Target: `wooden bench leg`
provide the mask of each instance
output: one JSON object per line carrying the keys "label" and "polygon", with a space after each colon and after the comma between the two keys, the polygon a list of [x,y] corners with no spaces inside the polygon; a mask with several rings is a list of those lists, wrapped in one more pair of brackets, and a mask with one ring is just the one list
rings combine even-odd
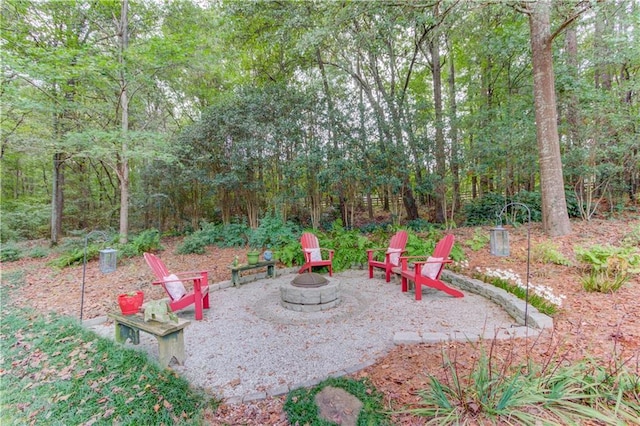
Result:
{"label": "wooden bench leg", "polygon": [[238,286],[239,284],[239,271],[232,271],[232,285],[234,286]]}
{"label": "wooden bench leg", "polygon": [[183,330],[180,330],[165,336],[157,336],[159,352],[159,363],[163,366],[168,366],[173,358],[175,358],[178,364],[183,365],[186,358],[184,348],[184,335]]}
{"label": "wooden bench leg", "polygon": [[115,338],[116,342],[121,343],[125,343],[129,338],[134,345],[140,344],[139,330],[120,323],[115,320]]}

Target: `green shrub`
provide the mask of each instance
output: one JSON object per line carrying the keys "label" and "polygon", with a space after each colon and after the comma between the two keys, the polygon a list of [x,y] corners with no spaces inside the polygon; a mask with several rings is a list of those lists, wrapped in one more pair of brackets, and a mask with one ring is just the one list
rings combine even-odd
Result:
{"label": "green shrub", "polygon": [[367,261],[366,249],[372,247],[371,241],[357,230],[346,230],[342,225],[342,221],[338,219],[332,225],[332,229],[329,233],[318,235],[321,247],[332,249],[334,250],[333,268],[338,271],[351,268],[351,267],[365,265]]}
{"label": "green shrub", "polygon": [[471,226],[491,224],[496,224],[497,216],[506,203],[504,196],[496,193],[486,193],[483,197],[472,200],[463,205],[463,210],[465,217],[465,222],[466,226]]}
{"label": "green shrub", "polygon": [[135,255],[140,255],[146,252],[149,252],[161,250],[162,248],[160,241],[160,234],[159,230],[155,229],[148,229],[143,231],[139,234],[134,236],[134,238],[127,244],[132,247]]}
{"label": "green shrub", "polygon": [[604,293],[617,291],[629,278],[629,274],[635,274],[640,272],[640,253],[636,247],[618,247],[610,246],[594,245],[588,248],[578,247],[575,250],[577,258],[581,263],[583,273],[581,279],[584,290],[591,292],[595,291]]}
{"label": "green shrub", "polygon": [[0,262],[11,262],[20,260],[23,256],[22,252],[19,247],[14,244],[3,244],[0,248]]}
{"label": "green shrub", "polygon": [[50,204],[45,203],[41,200],[29,200],[21,202],[3,203],[2,208],[2,218],[0,230],[0,241],[4,242],[12,240],[31,239],[42,238],[48,236],[51,216],[50,211]]}
{"label": "green shrub", "polygon": [[33,247],[28,253],[28,257],[35,259],[38,258],[42,258],[47,257],[49,252],[50,251],[45,248],[41,247]]}
{"label": "green shrub", "polygon": [[333,424],[318,417],[318,408],[315,402],[316,395],[323,389],[328,386],[342,389],[349,393],[362,402],[362,408],[359,414],[357,424],[362,425],[382,426],[391,424],[383,403],[383,396],[367,379],[356,380],[345,378],[330,378],[311,388],[299,388],[292,391],[288,394],[283,408],[287,415],[289,423],[293,425],[326,426]]}
{"label": "green shrub", "polygon": [[411,230],[415,232],[428,232],[435,226],[426,220],[420,218],[407,222],[406,227]]}
{"label": "green shrub", "polygon": [[532,259],[536,262],[568,266],[572,266],[572,262],[568,259],[560,252],[555,244],[548,241],[537,244],[533,246],[531,251]]}

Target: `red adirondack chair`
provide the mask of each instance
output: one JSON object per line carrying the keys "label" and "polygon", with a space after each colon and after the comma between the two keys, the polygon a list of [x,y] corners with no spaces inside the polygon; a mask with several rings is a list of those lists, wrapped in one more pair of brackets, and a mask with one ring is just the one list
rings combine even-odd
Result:
{"label": "red adirondack chair", "polygon": [[[438,242],[432,255],[427,258],[426,261],[418,261],[414,262],[414,270],[408,269],[408,260],[417,257],[401,257],[401,272],[402,292],[408,291],[408,281],[415,281],[415,300],[421,300],[422,294],[421,288],[423,285],[443,291],[452,296],[457,297],[464,297],[463,293],[449,286],[439,279],[445,264],[453,262],[449,257],[454,241],[454,235],[448,234]],[[417,256],[423,258],[425,256]]]}
{"label": "red adirondack chair", "polygon": [[[408,239],[408,235],[406,231],[402,230],[397,232],[391,239],[388,248],[380,248],[368,249],[367,253],[369,269],[369,279],[373,278],[373,272],[374,268],[384,269],[385,271],[386,282],[390,282],[392,268],[400,266],[400,257],[405,253],[405,249]],[[384,261],[377,261],[374,257],[374,253],[386,249]]]}
{"label": "red adirondack chair", "polygon": [[[319,267],[328,266],[329,270],[329,275],[332,276],[332,261],[334,254],[334,250],[324,248],[320,248],[318,239],[313,233],[303,233],[300,240],[305,259],[305,262],[299,271],[300,274],[305,271],[312,272],[312,267]],[[323,260],[322,252],[329,253]]]}
{"label": "red adirondack chair", "polygon": [[[151,284],[162,286],[170,299],[169,305],[172,311],[181,310],[193,304],[195,305],[195,320],[202,320],[203,316],[203,308],[209,309],[209,296],[208,275],[207,271],[191,272],[185,272],[174,274],[170,273],[160,258],[150,253],[144,253],[145,260],[158,280]],[[193,292],[187,292],[184,285],[184,281],[193,281]]]}

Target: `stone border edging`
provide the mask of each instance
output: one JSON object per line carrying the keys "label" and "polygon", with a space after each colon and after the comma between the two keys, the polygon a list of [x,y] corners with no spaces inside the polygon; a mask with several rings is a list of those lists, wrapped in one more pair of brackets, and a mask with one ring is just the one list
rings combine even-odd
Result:
{"label": "stone border edging", "polygon": [[[529,303],[528,308],[525,302],[514,295],[502,289],[479,280],[457,274],[445,269],[442,273],[443,279],[464,291],[477,294],[499,305],[521,326],[508,329],[496,330],[487,330],[481,335],[467,335],[463,333],[430,333],[422,335],[417,332],[396,332],[393,339],[395,345],[409,344],[434,343],[445,341],[477,341],[483,339],[489,340],[494,339],[525,338],[539,335],[545,329],[553,328],[553,322],[552,318],[540,312]],[[528,327],[524,327],[526,310]]]}

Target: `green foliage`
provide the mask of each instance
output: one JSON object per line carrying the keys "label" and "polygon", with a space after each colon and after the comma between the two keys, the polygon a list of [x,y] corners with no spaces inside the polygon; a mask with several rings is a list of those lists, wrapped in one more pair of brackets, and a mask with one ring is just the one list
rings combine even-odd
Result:
{"label": "green foliage", "polygon": [[474,233],[472,239],[465,242],[465,244],[474,251],[482,250],[490,241],[489,235],[486,231],[481,228],[475,228]]}
{"label": "green foliage", "polygon": [[296,240],[300,233],[299,227],[290,221],[285,223],[279,214],[267,213],[259,222],[259,227],[251,231],[248,243],[253,248],[259,249],[267,247],[276,248],[287,244],[291,241]]}
{"label": "green foliage", "polygon": [[3,244],[0,248],[0,262],[11,262],[19,260],[23,257],[23,253],[17,245],[13,244]]}
{"label": "green foliage", "polygon": [[4,243],[11,240],[34,239],[46,237],[48,234],[50,222],[50,206],[40,200],[27,200],[23,202],[7,203],[2,204],[2,219],[0,222],[0,241]]}
{"label": "green foliage", "polygon": [[342,389],[349,393],[362,402],[362,409],[358,418],[357,425],[385,426],[391,424],[384,407],[382,394],[366,379],[356,380],[345,378],[330,378],[309,389],[301,388],[290,391],[283,407],[287,415],[289,423],[293,425],[328,426],[333,424],[318,417],[318,408],[315,402],[316,395],[323,389],[328,386]]}
{"label": "green foliage", "polygon": [[176,251],[181,254],[197,253],[203,254],[206,246],[231,247],[239,247],[249,244],[251,248],[256,249],[268,247],[276,252],[299,238],[299,227],[291,222],[284,223],[280,216],[268,214],[260,221],[259,227],[252,231],[245,223],[234,223],[226,225],[221,224],[201,223],[201,229],[186,237]]}
{"label": "green foliage", "polygon": [[[432,254],[438,241],[444,236],[440,233],[432,232],[428,236],[424,236],[408,233],[408,239],[406,248],[407,256],[428,256]],[[464,252],[459,243],[455,242],[450,254],[451,259],[457,262],[463,260],[465,257]]]}
{"label": "green foliage", "polygon": [[[496,224],[498,220],[498,215],[502,210],[506,204],[513,202],[523,203],[529,208],[532,222],[538,222],[542,220],[541,205],[541,196],[539,192],[520,191],[510,199],[506,199],[503,195],[494,193],[487,193],[481,198],[475,199],[464,205],[463,210],[466,218],[465,222],[466,226],[471,226],[491,224]],[[503,221],[510,223],[526,223],[528,219],[526,211],[515,207],[504,213]]]}
{"label": "green foliage", "polygon": [[640,272],[640,253],[636,247],[617,247],[609,245],[605,246],[599,245],[594,245],[588,248],[578,246],[575,250],[578,261],[581,262],[582,275],[581,279],[583,287],[586,291],[609,292],[617,291],[629,278],[629,274],[636,274]]}
{"label": "green foliage", "polygon": [[536,244],[532,247],[531,252],[532,260],[536,262],[568,266],[572,266],[572,262],[563,255],[558,249],[556,245],[553,242],[547,241]]}
{"label": "green foliage", "polygon": [[622,240],[622,245],[628,247],[640,247],[640,225],[638,225],[630,231]]}
{"label": "green foliage", "polygon": [[366,249],[373,246],[371,241],[357,230],[346,230],[342,225],[341,220],[336,220],[332,225],[332,230],[326,234],[319,234],[318,237],[321,247],[334,250],[333,268],[337,271],[348,269],[354,266],[366,265],[367,260]]}
{"label": "green foliage", "polygon": [[407,222],[406,227],[411,230],[418,233],[423,232],[428,232],[435,226],[426,220],[421,218],[419,218],[414,220]]}
{"label": "green foliage", "polygon": [[289,241],[286,245],[281,247],[274,250],[274,257],[284,264],[290,267],[294,265],[302,265],[304,262],[304,257],[300,243],[298,239]]}
{"label": "green foliage", "polygon": [[206,246],[231,247],[240,247],[245,245],[247,241],[246,235],[250,232],[249,228],[245,223],[217,224],[208,223],[203,221],[200,229],[185,238],[182,243],[177,249],[178,254],[188,254],[192,253],[199,254],[204,254]]}
{"label": "green foliage", "polygon": [[[75,320],[54,315],[44,316],[18,309],[2,296],[3,319],[0,325],[0,351],[3,355],[0,362],[3,371],[1,396],[3,424],[90,424],[94,422],[116,424],[201,424],[207,400],[205,396],[191,388],[186,380],[171,370],[158,365],[143,352],[123,347],[84,328]],[[17,286],[22,278],[17,275],[5,277]],[[214,406],[219,402],[212,401]]]}
{"label": "green foliage", "polygon": [[546,424],[556,423],[567,424],[577,424],[594,421],[605,424],[619,424],[634,420],[640,406],[638,396],[640,381],[635,373],[619,366],[610,371],[585,359],[572,366],[548,364],[543,368],[530,361],[525,365],[512,365],[513,357],[507,357],[505,361],[496,361],[501,358],[488,356],[483,349],[479,360],[467,375],[443,352],[443,358],[447,371],[446,378],[443,382],[433,375],[429,376],[430,384],[428,388],[418,391],[421,407],[404,411],[426,417],[429,424],[446,425],[464,424],[468,421],[475,423]]}
{"label": "green foliage", "polygon": [[505,197],[499,194],[493,193],[486,193],[483,197],[474,199],[464,205],[463,210],[465,217],[465,222],[466,226],[471,226],[491,224],[495,224],[498,218],[497,216],[506,203]]}
{"label": "green foliage", "polygon": [[147,229],[136,235],[125,245],[119,245],[117,250],[120,250],[123,257],[133,257],[141,255],[146,252],[153,252],[163,250],[160,241],[160,232],[156,229]]}
{"label": "green foliage", "polygon": [[47,256],[49,251],[46,249],[42,247],[35,247],[28,251],[28,257],[36,259],[37,258],[43,258]]}
{"label": "green foliage", "polygon": [[372,222],[359,226],[358,229],[359,231],[364,234],[371,234],[380,231],[380,230],[385,231],[390,227],[392,226],[392,222],[382,222],[380,223],[376,222]]}
{"label": "green foliage", "polygon": [[[62,268],[83,263],[85,253],[84,248],[72,248],[61,253],[61,255],[49,262],[49,265],[55,267]],[[87,261],[98,258],[101,247],[97,245],[87,245],[86,252],[86,257]]]}

